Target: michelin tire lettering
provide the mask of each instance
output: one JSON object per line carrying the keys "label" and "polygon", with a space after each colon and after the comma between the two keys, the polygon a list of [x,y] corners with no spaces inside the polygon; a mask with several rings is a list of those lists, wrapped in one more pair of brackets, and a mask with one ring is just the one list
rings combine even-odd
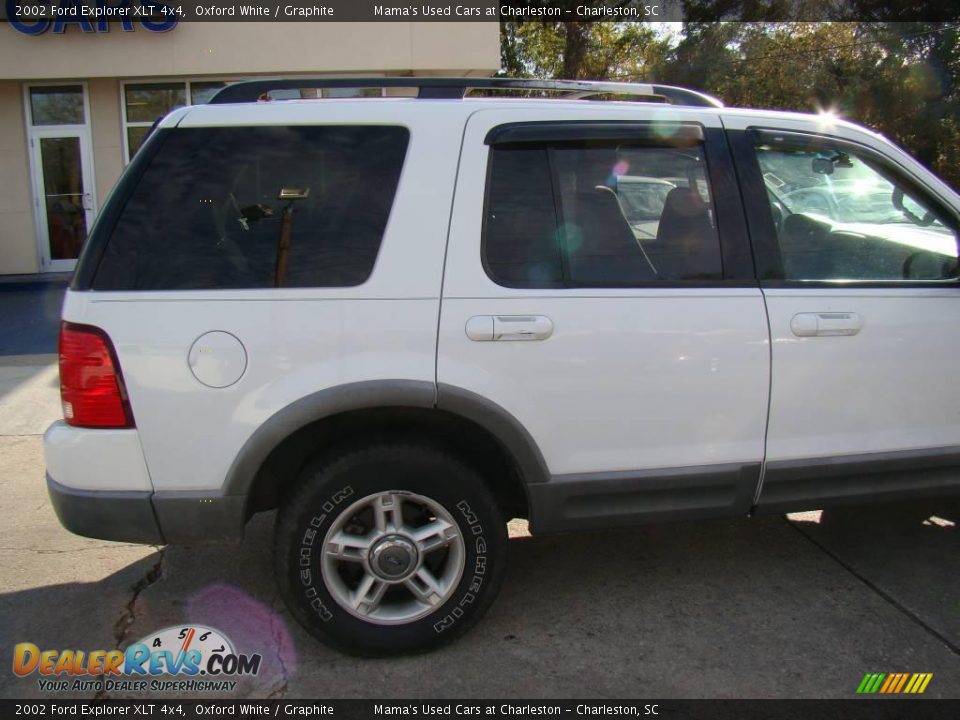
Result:
{"label": "michelin tire lettering", "polygon": [[353,496],[354,492],[352,486],[346,486],[331,496],[330,500],[325,501],[321,507],[322,513],[311,518],[308,527],[305,531],[301,543],[299,559],[300,573],[300,581],[304,588],[304,594],[312,608],[322,622],[329,622],[333,617],[332,613],[320,597],[314,584],[313,565],[313,547],[317,534],[317,530],[326,520],[329,515],[345,500]]}
{"label": "michelin tire lettering", "polygon": [[478,517],[472,510],[466,500],[461,500],[455,505],[463,516],[475,538],[475,546],[476,556],[473,574],[467,592],[452,611],[433,625],[435,632],[439,634],[449,628],[464,615],[464,607],[473,603],[482,585],[486,568],[487,543],[483,536],[483,529]]}

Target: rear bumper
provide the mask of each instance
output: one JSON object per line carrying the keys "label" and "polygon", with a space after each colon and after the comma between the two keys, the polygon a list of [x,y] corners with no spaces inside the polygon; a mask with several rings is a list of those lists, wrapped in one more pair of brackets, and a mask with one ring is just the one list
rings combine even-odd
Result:
{"label": "rear bumper", "polygon": [[56,482],[48,473],[46,477],[48,490],[54,510],[63,527],[76,534],[88,537],[109,540],[160,545],[165,543],[151,503],[152,492],[99,491],[69,488]]}
{"label": "rear bumper", "polygon": [[53,507],[62,525],[75,534],[106,540],[150,544],[201,544],[240,541],[245,523],[246,495],[223,495],[220,490],[154,492],[144,460],[136,430],[94,430],[74,428],[57,421],[49,428],[44,437],[48,490]]}
{"label": "rear bumper", "polygon": [[245,496],[224,496],[208,493],[193,493],[129,491],[104,491],[70,488],[55,481],[48,473],[46,477],[48,490],[53,508],[62,526],[75,534],[98,539],[154,545],[230,543],[242,541],[245,522]]}

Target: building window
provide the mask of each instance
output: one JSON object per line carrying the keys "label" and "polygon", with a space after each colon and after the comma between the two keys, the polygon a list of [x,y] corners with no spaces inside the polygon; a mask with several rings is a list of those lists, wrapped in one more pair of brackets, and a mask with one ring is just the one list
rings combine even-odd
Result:
{"label": "building window", "polygon": [[190,96],[190,103],[194,105],[205,104],[209,102],[216,93],[227,84],[221,81],[203,81],[201,82],[190,82],[188,85]]}
{"label": "building window", "polygon": [[290,100],[332,98],[358,98],[385,97],[384,88],[358,88],[344,87],[342,88],[289,88],[269,91],[266,96],[271,100]]}
{"label": "building window", "polygon": [[179,81],[173,82],[127,83],[123,88],[123,101],[125,132],[128,162],[137,151],[156,120],[177,108],[190,104],[206,104],[218,90],[227,84],[223,81]]}
{"label": "building window", "polygon": [[30,88],[31,125],[36,126],[63,125],[82,125],[86,123],[85,116],[83,87],[79,85],[68,85],[64,86],[38,86]]}
{"label": "building window", "polygon": [[[213,81],[204,80],[200,81],[185,81],[134,83],[125,83],[123,87],[123,115],[126,146],[126,162],[130,161],[145,139],[154,123],[172,110],[189,104],[194,105],[206,104],[228,82],[220,80]],[[268,96],[274,100],[324,98],[379,97],[384,95],[382,88],[355,88],[311,89],[273,90]],[[63,98],[53,98],[63,104]],[[59,88],[50,88],[53,92]]]}

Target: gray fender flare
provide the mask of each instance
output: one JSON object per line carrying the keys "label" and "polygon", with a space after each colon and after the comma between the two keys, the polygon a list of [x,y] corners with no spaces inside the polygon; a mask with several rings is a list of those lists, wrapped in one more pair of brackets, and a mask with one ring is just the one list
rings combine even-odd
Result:
{"label": "gray fender flare", "polygon": [[527,485],[543,483],[550,479],[542,456],[532,437],[516,419],[500,406],[474,393],[457,387],[425,381],[397,379],[359,382],[326,389],[308,395],[277,411],[249,437],[235,457],[219,491],[162,491],[154,493],[151,500],[157,520],[166,542],[185,543],[237,541],[243,537],[248,495],[259,470],[271,452],[292,433],[314,422],[348,411],[394,407],[436,409],[457,415],[482,427],[492,434],[516,463]]}
{"label": "gray fender flare", "polygon": [[232,463],[222,487],[222,494],[226,496],[247,495],[259,469],[272,450],[293,433],[311,423],[348,411],[393,407],[407,407],[442,410],[471,421],[490,432],[516,462],[526,483],[544,483],[549,477],[544,460],[534,440],[518,420],[498,405],[472,392],[453,386],[413,380],[379,380],[353,383],[326,389],[310,394],[279,410],[259,427],[246,441]]}
{"label": "gray fender flare", "polygon": [[271,452],[284,440],[296,431],[314,422],[343,412],[384,407],[411,407],[428,409],[435,407],[436,389],[432,382],[399,379],[358,382],[329,388],[309,394],[277,411],[254,431],[241,448],[228,471],[222,489],[223,495],[247,495],[260,468]]}
{"label": "gray fender flare", "polygon": [[501,406],[480,395],[456,386],[439,383],[437,395],[437,408],[471,421],[490,432],[500,443],[517,464],[526,485],[544,483],[549,480],[550,475],[542,454],[536,442],[524,426],[511,414]]}

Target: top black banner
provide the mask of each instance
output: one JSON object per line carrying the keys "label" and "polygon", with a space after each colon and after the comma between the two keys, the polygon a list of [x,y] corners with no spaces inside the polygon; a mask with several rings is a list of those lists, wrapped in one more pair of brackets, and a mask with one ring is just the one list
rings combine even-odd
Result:
{"label": "top black banner", "polygon": [[0,16],[23,32],[47,22],[69,25],[139,22],[159,33],[180,23],[209,21],[224,22],[502,22],[671,22],[762,21],[767,22],[866,21],[901,22],[936,21],[960,23],[960,4],[941,0],[781,0],[517,0],[461,0],[416,2],[412,0],[161,0],[5,0]]}

